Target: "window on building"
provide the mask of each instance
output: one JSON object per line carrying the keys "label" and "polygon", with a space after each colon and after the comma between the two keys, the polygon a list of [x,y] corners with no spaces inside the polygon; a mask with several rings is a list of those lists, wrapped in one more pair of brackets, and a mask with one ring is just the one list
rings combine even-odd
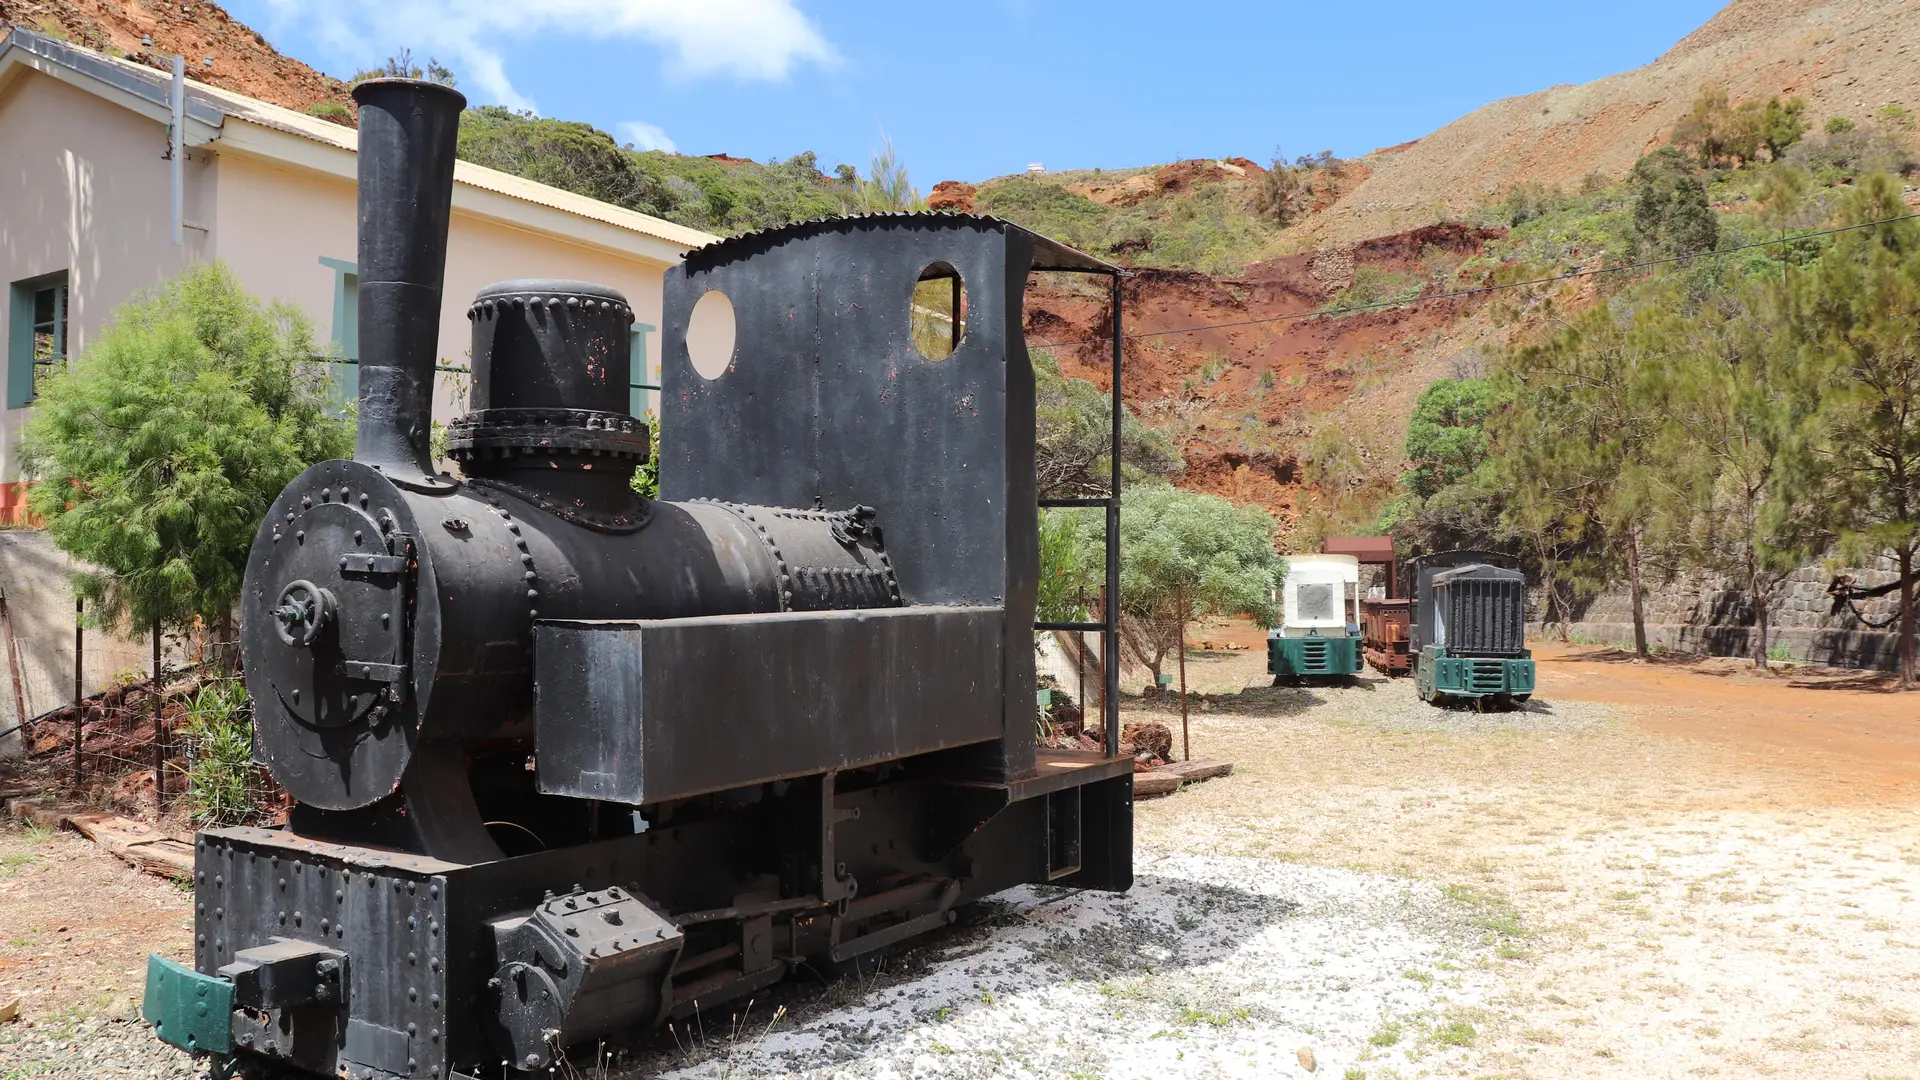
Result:
{"label": "window on building", "polygon": [[659,375],[649,354],[648,347],[649,336],[657,329],[653,325],[635,322],[631,332],[631,366],[630,413],[637,418],[647,418],[652,412],[649,394],[659,389]]}
{"label": "window on building", "polygon": [[10,325],[6,387],[6,405],[10,408],[23,407],[31,403],[48,377],[65,367],[68,350],[68,274],[63,272],[14,283],[11,288]]}
{"label": "window on building", "polygon": [[333,356],[330,365],[335,402],[343,409],[358,398],[358,344],[357,265],[351,262],[323,257],[318,262],[334,272],[335,288],[331,337]]}

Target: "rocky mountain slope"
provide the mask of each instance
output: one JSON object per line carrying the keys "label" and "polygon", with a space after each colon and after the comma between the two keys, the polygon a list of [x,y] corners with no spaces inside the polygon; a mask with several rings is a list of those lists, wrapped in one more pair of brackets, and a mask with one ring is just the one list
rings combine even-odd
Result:
{"label": "rocky mountain slope", "polygon": [[0,0],[0,24],[18,25],[104,52],[169,71],[174,54],[187,57],[190,78],[303,112],[327,102],[347,102],[347,86],[278,51],[262,35],[232,17],[217,4],[195,0],[171,3],[160,0]]}
{"label": "rocky mountain slope", "polygon": [[1622,179],[1640,156],[1657,145],[1705,89],[1723,87],[1733,101],[1780,96],[1806,98],[1811,116],[1864,119],[1889,103],[1920,109],[1920,0],[1736,0],[1650,65],[1581,85],[1565,85],[1491,103],[1410,144],[1375,152],[1362,160],[1372,168],[1366,180],[1300,228],[1312,241],[1350,241],[1420,226],[1445,215],[1463,213],[1525,181],[1572,188],[1593,172],[1610,182]]}

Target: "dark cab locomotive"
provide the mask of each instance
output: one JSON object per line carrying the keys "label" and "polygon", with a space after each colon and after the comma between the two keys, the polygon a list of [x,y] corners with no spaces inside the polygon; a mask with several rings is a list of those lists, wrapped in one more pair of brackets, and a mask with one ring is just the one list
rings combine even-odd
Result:
{"label": "dark cab locomotive", "polygon": [[1534,689],[1534,663],[1525,644],[1525,577],[1520,571],[1499,566],[1506,557],[1479,551],[1453,551],[1424,556],[1410,561],[1407,570],[1413,580],[1411,651],[1417,692],[1422,699],[1438,705],[1459,701],[1503,709],[1527,701]]}
{"label": "dark cab locomotive", "polygon": [[[1037,569],[1033,380],[1020,330],[1023,281],[1036,268],[1112,274],[1113,269],[1005,222],[942,214],[809,222],[702,248],[666,277],[662,396],[673,416],[659,502],[635,496],[628,481],[649,450],[646,428],[627,412],[631,310],[616,291],[573,281],[516,281],[487,288],[473,303],[473,409],[448,431],[461,479],[432,471],[427,441],[460,96],[448,88],[394,79],[360,84],[360,416],[355,460],[320,462],[287,487],[260,526],[244,582],[244,671],[256,712],[256,757],[297,802],[285,829],[211,828],[196,839],[194,964],[151,960],[144,1013],[166,1042],[227,1059],[355,1080],[564,1072],[566,1055],[756,991],[799,967],[847,964],[954,920],[956,905],[1028,881],[1123,891],[1131,885],[1131,760],[1118,755],[1036,749],[1033,622]],[[921,356],[907,326],[917,283],[930,275],[963,278],[970,298],[950,357]],[[715,292],[731,298],[732,324],[717,340],[691,341],[696,305]],[[723,362],[694,368],[703,347]]]}

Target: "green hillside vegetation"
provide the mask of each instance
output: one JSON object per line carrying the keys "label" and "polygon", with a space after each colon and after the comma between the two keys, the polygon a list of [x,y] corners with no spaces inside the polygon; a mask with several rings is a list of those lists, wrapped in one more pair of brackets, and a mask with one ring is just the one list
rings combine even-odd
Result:
{"label": "green hillside vegetation", "polygon": [[463,159],[684,225],[721,234],[734,234],[842,212],[857,195],[861,181],[853,166],[840,166],[832,177],[822,174],[813,153],[801,153],[784,161],[739,163],[634,149],[619,143],[610,134],[585,123],[544,118],[498,106],[482,106],[463,113],[457,153]]}
{"label": "green hillside vegetation", "polygon": [[[1279,235],[1279,227],[1254,211],[1252,185],[1244,183],[1206,183],[1184,192],[1151,196],[1132,206],[1109,207],[1067,189],[1067,184],[1098,173],[1063,173],[1038,176],[1015,176],[992,181],[980,188],[975,201],[980,212],[1001,217],[1102,258],[1114,259],[1134,266],[1194,270],[1215,274],[1234,274],[1262,255]],[[1119,174],[1122,178],[1151,170],[1138,170]]]}

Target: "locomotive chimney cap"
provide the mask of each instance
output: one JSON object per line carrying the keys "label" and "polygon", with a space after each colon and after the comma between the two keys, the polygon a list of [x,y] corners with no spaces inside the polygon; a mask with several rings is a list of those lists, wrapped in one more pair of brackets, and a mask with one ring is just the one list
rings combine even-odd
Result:
{"label": "locomotive chimney cap", "polygon": [[466,96],[452,86],[430,80],[403,78],[375,78],[356,82],[350,92],[356,103],[364,103],[364,95],[375,94],[386,88],[403,88],[411,92],[441,93],[457,100],[459,107],[464,109],[467,103]]}

